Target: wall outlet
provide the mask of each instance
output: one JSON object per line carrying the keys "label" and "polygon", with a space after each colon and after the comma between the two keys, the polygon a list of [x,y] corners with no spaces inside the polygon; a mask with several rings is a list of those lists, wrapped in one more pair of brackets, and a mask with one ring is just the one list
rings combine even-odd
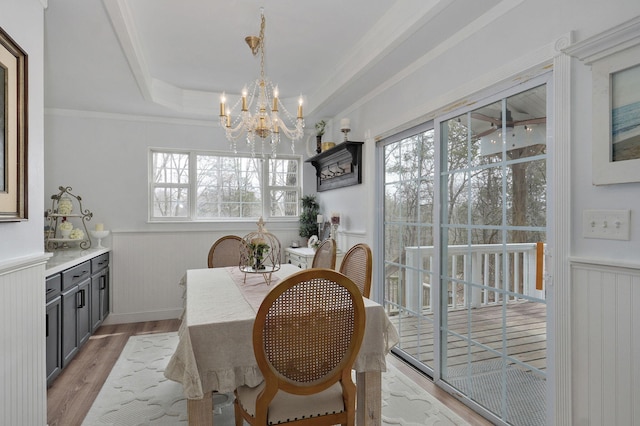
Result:
{"label": "wall outlet", "polygon": [[590,238],[620,240],[630,240],[630,210],[583,210],[583,237]]}

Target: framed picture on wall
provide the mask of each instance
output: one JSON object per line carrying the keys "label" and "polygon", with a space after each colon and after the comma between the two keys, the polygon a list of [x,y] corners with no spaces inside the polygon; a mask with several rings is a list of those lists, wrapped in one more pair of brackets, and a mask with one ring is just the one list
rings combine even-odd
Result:
{"label": "framed picture on wall", "polygon": [[0,221],[18,221],[27,219],[27,55],[1,27],[0,29]]}
{"label": "framed picture on wall", "polygon": [[640,46],[636,46],[598,60],[592,63],[593,84],[593,184],[598,185],[632,182],[640,182]]}

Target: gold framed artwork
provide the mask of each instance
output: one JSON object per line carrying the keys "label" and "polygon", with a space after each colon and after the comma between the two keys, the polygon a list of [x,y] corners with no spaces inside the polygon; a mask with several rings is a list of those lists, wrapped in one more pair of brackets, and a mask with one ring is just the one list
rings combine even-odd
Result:
{"label": "gold framed artwork", "polygon": [[0,28],[0,195],[0,221],[18,221],[27,219],[27,106],[27,55],[4,30]]}
{"label": "gold framed artwork", "polygon": [[593,184],[598,185],[635,182],[640,182],[640,46],[635,46],[594,61],[592,65],[593,79]]}

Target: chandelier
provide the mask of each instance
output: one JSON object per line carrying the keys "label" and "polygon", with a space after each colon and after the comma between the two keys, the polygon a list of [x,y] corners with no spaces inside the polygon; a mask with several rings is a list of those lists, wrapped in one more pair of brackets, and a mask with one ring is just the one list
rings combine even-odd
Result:
{"label": "chandelier", "polygon": [[[272,156],[276,156],[277,148],[280,142],[282,133],[291,140],[292,152],[295,152],[294,142],[303,137],[304,121],[301,95],[299,99],[297,113],[295,117],[286,109],[279,99],[278,87],[273,85],[271,81],[265,76],[264,63],[265,54],[264,42],[265,22],[264,9],[261,7],[261,23],[259,36],[249,36],[245,39],[255,57],[260,52],[260,76],[247,87],[243,88],[242,97],[229,109],[224,91],[220,100],[220,125],[224,127],[227,139],[231,142],[233,150],[237,154],[237,141],[244,136],[254,155],[256,138],[261,141],[263,155],[266,141],[271,144]],[[241,104],[240,114],[234,115],[234,111]]]}

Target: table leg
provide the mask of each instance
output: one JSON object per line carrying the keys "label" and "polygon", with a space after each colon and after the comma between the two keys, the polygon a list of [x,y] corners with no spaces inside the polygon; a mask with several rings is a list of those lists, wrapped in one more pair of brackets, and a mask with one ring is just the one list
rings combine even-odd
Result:
{"label": "table leg", "polygon": [[382,403],[381,386],[381,382],[382,372],[356,372],[357,398],[356,402],[357,406],[357,413],[356,424],[359,426],[381,426],[381,407]]}
{"label": "table leg", "polygon": [[212,392],[210,391],[205,393],[202,399],[187,399],[188,421],[188,426],[213,426],[213,405]]}

